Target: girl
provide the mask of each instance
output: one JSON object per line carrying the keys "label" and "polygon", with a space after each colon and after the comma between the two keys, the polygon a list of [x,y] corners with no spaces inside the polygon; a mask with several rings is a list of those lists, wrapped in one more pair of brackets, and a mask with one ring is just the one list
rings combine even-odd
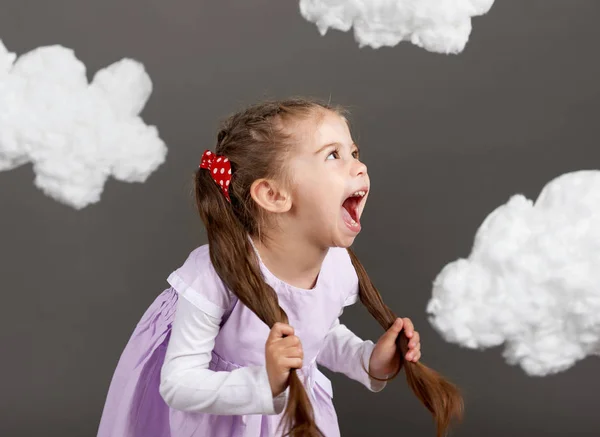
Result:
{"label": "girl", "polygon": [[[433,414],[440,436],[446,431],[452,418],[461,416],[463,402],[456,388],[435,372],[418,363],[421,354],[419,336],[409,319],[397,319],[384,303],[355,255],[348,249],[361,229],[360,218],[371,186],[366,167],[361,161],[342,111],[313,101],[291,100],[255,105],[229,118],[219,133],[215,152],[205,151],[195,177],[196,206],[207,230],[208,244],[193,251],[183,265],[168,277],[171,287],[164,291],[146,312],[125,349],[111,383],[99,429],[98,437],[262,437],[279,435],[336,437],[340,435],[329,380],[318,370],[317,363],[358,381],[373,391],[380,391],[404,366],[410,387]],[[377,342],[363,341],[338,321],[343,308],[360,299],[387,332]]]}

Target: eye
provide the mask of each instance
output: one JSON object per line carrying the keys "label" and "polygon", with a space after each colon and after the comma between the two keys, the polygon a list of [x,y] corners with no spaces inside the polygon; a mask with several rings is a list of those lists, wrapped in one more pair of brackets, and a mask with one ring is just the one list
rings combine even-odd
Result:
{"label": "eye", "polygon": [[358,150],[354,150],[352,154],[353,158],[357,159],[357,161],[360,157],[360,154]]}
{"label": "eye", "polygon": [[328,160],[331,158],[329,157],[333,157],[333,159],[339,159],[339,150],[335,149],[337,150],[332,151],[327,157],[327,161]]}

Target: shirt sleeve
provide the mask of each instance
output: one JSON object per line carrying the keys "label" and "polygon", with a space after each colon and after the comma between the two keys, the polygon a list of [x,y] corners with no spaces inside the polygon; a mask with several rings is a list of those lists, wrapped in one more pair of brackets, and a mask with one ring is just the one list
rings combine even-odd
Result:
{"label": "shirt sleeve", "polygon": [[216,336],[219,333],[221,318],[212,316],[184,297],[179,299],[164,363],[161,372],[160,394],[170,407],[181,411],[206,413],[220,415],[278,414],[282,411],[287,401],[287,390],[277,397],[273,398],[265,366],[249,366],[230,371],[211,371],[209,367]]}
{"label": "shirt sleeve", "polygon": [[354,380],[359,382],[373,392],[380,392],[388,383],[372,379],[365,370],[369,368],[369,361],[375,345],[372,341],[368,340],[364,341],[344,325],[340,323],[339,317],[335,322],[326,336],[323,347],[317,357],[317,362],[332,371],[341,373]]}

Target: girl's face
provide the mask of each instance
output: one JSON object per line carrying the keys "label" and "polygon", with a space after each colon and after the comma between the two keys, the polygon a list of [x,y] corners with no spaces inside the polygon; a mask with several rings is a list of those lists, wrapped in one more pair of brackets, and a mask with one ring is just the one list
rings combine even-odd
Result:
{"label": "girl's face", "polygon": [[358,147],[355,145],[346,122],[340,115],[330,111],[326,111],[297,124],[299,142],[291,153],[288,166],[292,183],[292,204],[290,215],[294,226],[317,244],[329,247],[349,247],[361,230],[360,219],[367,199],[370,183],[366,165],[359,160]]}

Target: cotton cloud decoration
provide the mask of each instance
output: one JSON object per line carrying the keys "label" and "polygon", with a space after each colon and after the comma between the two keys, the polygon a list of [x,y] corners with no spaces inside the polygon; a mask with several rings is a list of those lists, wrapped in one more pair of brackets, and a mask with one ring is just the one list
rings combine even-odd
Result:
{"label": "cotton cloud decoration", "polygon": [[353,28],[355,37],[360,47],[369,46],[376,49],[385,46],[394,46],[403,41],[409,41],[418,46],[432,52],[448,54],[456,54],[462,52],[469,38],[472,26],[471,17],[487,14],[495,0],[322,0],[300,0],[300,12],[305,19],[316,24],[321,35],[325,35],[329,28],[346,32]]}
{"label": "cotton cloud decoration", "polygon": [[111,176],[123,182],[143,182],[165,161],[167,150],[165,143],[160,139],[156,127],[145,124],[139,115],[152,92],[152,83],[142,64],[131,59],[123,59],[97,72],[90,84],[87,79],[85,65],[76,58],[72,50],[58,45],[39,47],[17,58],[16,54],[10,53],[0,40],[0,171],[8,171],[31,161],[35,175],[35,185],[48,196],[75,209],[80,209],[99,201],[107,178]]}
{"label": "cotton cloud decoration", "polygon": [[471,254],[467,259],[460,259],[445,266],[434,281],[432,297],[427,306],[430,322],[445,340],[468,348],[481,349],[504,345],[504,358],[510,365],[519,365],[529,376],[545,376],[563,371],[588,356],[600,355],[600,170],[584,170],[560,175],[545,186],[535,203],[521,195],[516,195],[489,215],[477,231]]}

